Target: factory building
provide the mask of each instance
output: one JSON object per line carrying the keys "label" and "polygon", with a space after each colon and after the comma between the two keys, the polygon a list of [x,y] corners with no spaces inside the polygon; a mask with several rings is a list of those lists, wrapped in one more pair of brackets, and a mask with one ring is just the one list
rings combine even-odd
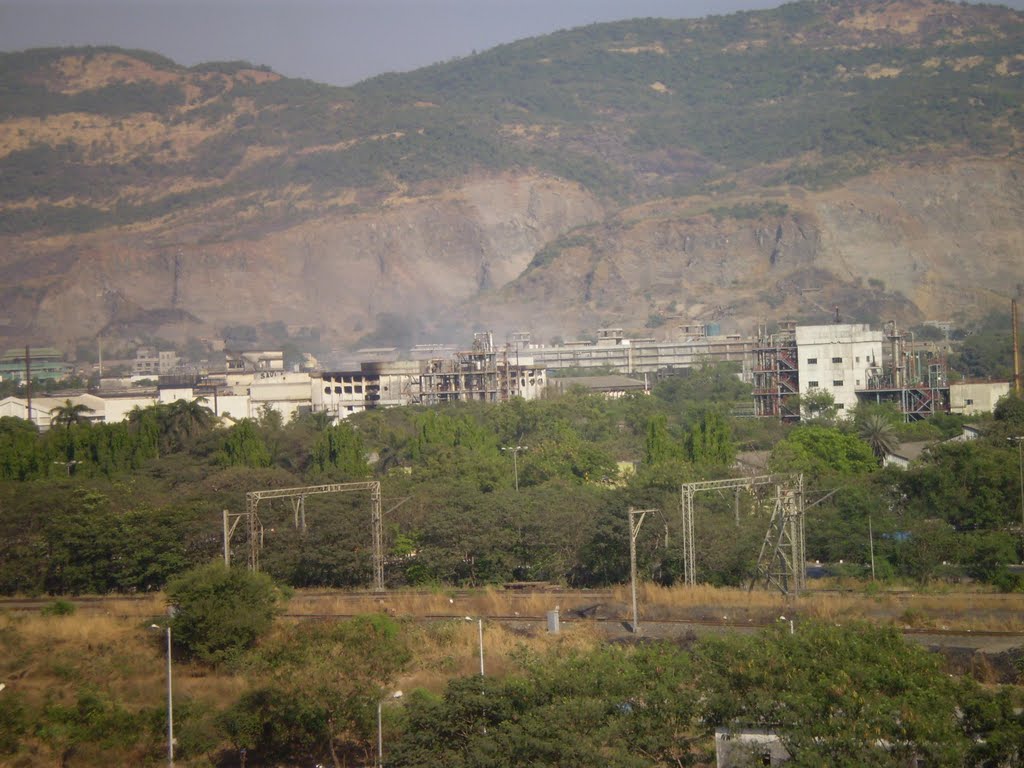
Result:
{"label": "factory building", "polygon": [[894,322],[888,322],[882,331],[875,331],[865,324],[837,324],[814,326],[800,326],[783,322],[775,333],[760,332],[753,367],[755,415],[796,421],[801,417],[801,402],[817,393],[827,393],[832,396],[840,417],[848,415],[859,402],[891,403],[910,421],[950,411],[950,390],[944,361],[921,349],[915,349],[912,334],[899,330]]}

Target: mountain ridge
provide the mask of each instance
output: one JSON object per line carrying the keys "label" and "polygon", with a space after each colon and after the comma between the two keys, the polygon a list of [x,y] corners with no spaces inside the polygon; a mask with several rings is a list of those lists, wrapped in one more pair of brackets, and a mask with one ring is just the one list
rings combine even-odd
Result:
{"label": "mountain ridge", "polygon": [[[352,344],[384,314],[402,313],[426,335],[463,334],[471,327],[572,334],[608,324],[667,334],[675,319],[713,319],[738,332],[772,316],[820,317],[838,303],[852,319],[917,321],[945,309],[976,317],[1015,291],[1024,250],[1019,233],[1024,15],[998,6],[964,6],[932,0],[832,0],[695,20],[634,20],[553,33],[402,75],[383,75],[348,89],[296,81],[241,61],[182,67],[158,55],[117,49],[47,49],[0,56],[0,263],[11,278],[0,288],[7,344],[43,338],[73,349],[75,340],[110,333],[126,338],[208,336],[227,324],[276,320],[319,326],[334,345]],[[672,224],[644,219],[660,210]]]}

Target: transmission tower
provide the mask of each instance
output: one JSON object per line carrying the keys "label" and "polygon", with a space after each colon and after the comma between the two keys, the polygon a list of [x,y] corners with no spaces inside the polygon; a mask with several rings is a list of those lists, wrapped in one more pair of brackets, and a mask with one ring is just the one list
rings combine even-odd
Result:
{"label": "transmission tower", "polygon": [[803,475],[796,475],[793,484],[777,485],[772,514],[759,556],[756,575],[751,583],[751,589],[757,581],[762,581],[767,588],[775,587],[788,596],[798,596],[806,585]]}

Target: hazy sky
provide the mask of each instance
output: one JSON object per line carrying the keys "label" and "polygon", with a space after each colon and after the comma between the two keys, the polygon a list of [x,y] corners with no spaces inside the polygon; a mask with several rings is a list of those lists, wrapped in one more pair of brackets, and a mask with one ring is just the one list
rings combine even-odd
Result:
{"label": "hazy sky", "polygon": [[[159,52],[185,65],[214,60],[242,59],[269,66],[282,74],[344,85],[387,71],[404,71],[526,37],[596,22],[638,17],[684,18],[781,5],[780,0],[0,0],[0,50],[8,51],[45,46],[110,44]],[[1011,0],[1009,6],[1024,10],[1024,0]]]}

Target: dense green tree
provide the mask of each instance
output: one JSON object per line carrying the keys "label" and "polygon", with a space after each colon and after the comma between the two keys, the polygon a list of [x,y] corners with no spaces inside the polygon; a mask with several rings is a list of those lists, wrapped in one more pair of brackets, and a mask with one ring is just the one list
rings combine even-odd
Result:
{"label": "dense green tree", "polygon": [[903,505],[906,510],[920,517],[939,517],[961,530],[995,528],[1017,519],[1015,499],[1019,499],[1019,480],[1013,460],[1015,451],[1007,444],[996,444],[981,440],[962,442],[946,442],[932,448],[924,459],[898,478],[904,500]]}
{"label": "dense green tree", "polygon": [[855,436],[843,432],[836,428],[815,424],[796,427],[773,448],[770,461],[773,471],[802,472],[814,478],[832,474],[847,475],[863,474],[872,471],[878,466],[869,446]]}
{"label": "dense green tree", "polygon": [[301,758],[316,761],[330,759],[332,764],[369,763],[375,750],[376,705],[411,658],[408,637],[394,620],[382,615],[363,615],[343,622],[309,623],[285,627],[244,662],[245,671],[262,681],[219,717],[221,726],[236,748],[247,748],[253,761],[291,763]]}
{"label": "dense green tree", "polygon": [[618,468],[613,458],[594,443],[583,439],[568,422],[560,420],[548,426],[541,437],[519,460],[520,486],[536,485],[558,478],[567,479],[576,482],[609,482],[617,478]]}
{"label": "dense green tree", "polygon": [[842,766],[899,765],[916,756],[930,765],[961,765],[972,745],[959,720],[956,684],[939,668],[938,660],[924,649],[905,642],[895,629],[845,623],[842,627],[811,623],[800,625],[794,635],[781,626],[758,637],[736,635],[705,640],[697,649],[694,664],[704,696],[704,719],[712,725],[768,728],[780,734],[795,766]]}
{"label": "dense green tree", "polygon": [[718,412],[713,410],[704,412],[687,436],[687,449],[688,457],[693,463],[704,466],[729,467],[735,458],[736,449],[731,437],[731,431],[727,420]]}
{"label": "dense green tree", "polygon": [[899,573],[914,579],[923,585],[937,576],[943,569],[944,564],[957,561],[959,554],[958,542],[951,527],[943,522],[934,520],[919,520],[911,523],[906,531],[901,532],[895,554],[896,566]]}
{"label": "dense green tree", "polygon": [[1010,392],[999,399],[993,411],[994,419],[1009,430],[1015,430],[1019,433],[1024,431],[1024,398],[1018,397],[1015,393]]}
{"label": "dense green tree", "polygon": [[0,479],[4,480],[23,481],[44,474],[44,459],[39,439],[39,432],[34,423],[26,420],[6,416],[0,418]]}
{"label": "dense green tree", "polygon": [[328,427],[319,434],[312,448],[311,456],[314,469],[322,473],[327,473],[337,480],[354,480],[366,477],[369,473],[369,466],[366,461],[365,451],[361,437],[349,424],[342,423],[337,425]]}
{"label": "dense green tree", "polygon": [[481,677],[451,681],[441,699],[417,692],[404,706],[406,721],[388,756],[389,763],[399,766],[449,765],[454,766],[488,765],[497,767],[531,765],[606,766],[693,765],[698,759],[697,694],[690,685],[693,675],[687,656],[668,644],[658,644],[640,649],[607,648],[562,659],[544,659],[529,668],[528,673],[500,680]]}
{"label": "dense green tree", "polygon": [[802,421],[808,421],[814,423],[829,425],[833,424],[838,413],[838,408],[832,393],[826,390],[811,390],[803,394],[793,397],[788,405],[798,411]]}
{"label": "dense green tree", "polygon": [[950,356],[950,367],[964,376],[973,379],[988,379],[1005,380],[1012,375],[1012,338],[1008,327],[1004,324],[1001,329],[986,328],[973,333],[962,341],[958,351]]}
{"label": "dense green tree", "polygon": [[271,454],[252,421],[248,419],[243,419],[227,431],[222,444],[222,449],[218,456],[218,462],[225,466],[266,467],[271,466]]}
{"label": "dense green tree", "polygon": [[191,656],[210,663],[224,662],[235,658],[268,631],[286,595],[267,575],[242,568],[229,568],[217,562],[187,570],[169,582],[166,588],[167,601],[173,610],[172,635],[176,646]]}
{"label": "dense green tree", "polygon": [[749,400],[751,386],[741,381],[736,363],[706,364],[673,373],[657,382],[652,391],[654,398],[667,404],[677,413],[683,413],[699,405],[704,406],[711,403],[731,403]]}
{"label": "dense green tree", "polygon": [[180,399],[170,404],[155,406],[160,427],[161,437],[164,442],[165,450],[177,450],[188,449],[196,438],[213,428],[216,422],[216,417],[210,409],[202,404],[207,401],[201,397],[190,400]]}
{"label": "dense green tree", "polygon": [[649,418],[647,425],[647,433],[645,443],[644,463],[650,467],[668,460],[679,459],[683,457],[683,446],[670,436],[667,424],[667,417],[663,414],[657,414]]}

